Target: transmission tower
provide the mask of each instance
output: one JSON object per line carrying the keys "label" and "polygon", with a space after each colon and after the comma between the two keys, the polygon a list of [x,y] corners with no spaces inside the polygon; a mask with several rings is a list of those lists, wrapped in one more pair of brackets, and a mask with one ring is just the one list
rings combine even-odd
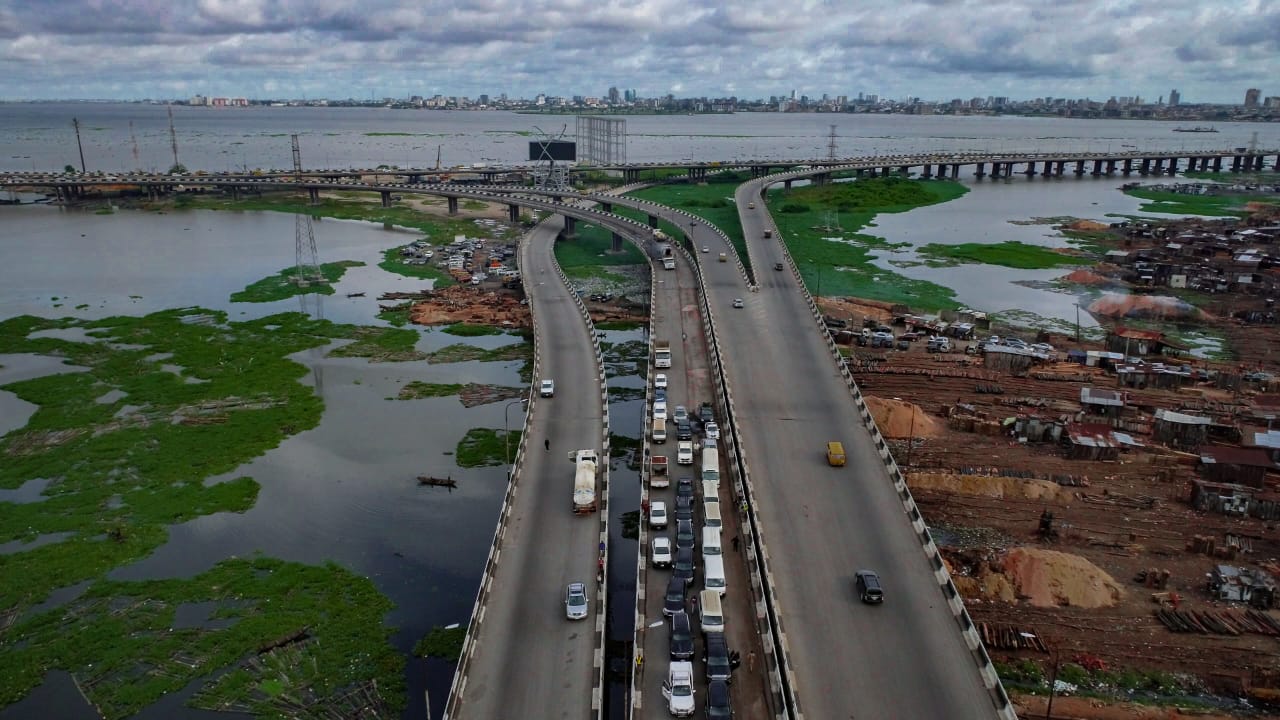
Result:
{"label": "transmission tower", "polygon": [[828,147],[828,160],[835,160],[837,151],[837,139],[836,130],[837,126],[831,123],[830,128]]}
{"label": "transmission tower", "polygon": [[176,138],[176,132],[174,126],[173,114],[171,105],[168,105],[169,130],[171,138],[171,144],[173,159],[173,163],[172,172],[180,172],[181,168],[178,157],[178,146]]}
{"label": "transmission tower", "polygon": [[568,185],[568,166],[563,163],[557,165],[555,158],[551,150],[553,144],[562,142],[567,130],[566,123],[559,133],[554,135],[545,132],[535,126],[539,134],[538,146],[540,149],[538,157],[532,158],[536,163],[533,171],[535,188],[547,190],[565,190]]}
{"label": "transmission tower", "polygon": [[[295,237],[296,263],[294,280],[300,287],[306,287],[312,284],[322,284],[326,282],[320,270],[312,217],[305,213],[297,213],[295,217]],[[292,134],[291,139],[295,178],[295,183],[302,184],[302,168],[298,135]]]}

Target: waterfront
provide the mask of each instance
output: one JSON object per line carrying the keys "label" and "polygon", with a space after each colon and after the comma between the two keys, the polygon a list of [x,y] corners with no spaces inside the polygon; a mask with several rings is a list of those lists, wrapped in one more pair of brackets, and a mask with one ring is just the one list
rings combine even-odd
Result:
{"label": "waterfront", "polygon": [[[386,400],[406,381],[518,384],[517,363],[433,365],[425,362],[371,365],[363,360],[330,358],[313,349],[294,358],[309,368],[304,382],[318,389],[327,406],[320,423],[225,476],[252,475],[263,488],[248,512],[207,515],[171,526],[168,541],[148,557],[111,572],[115,580],[193,576],[227,556],[265,555],[314,564],[332,560],[369,579],[398,606],[385,618],[402,654],[432,625],[466,621],[503,489],[503,469],[452,470],[461,487],[452,493],[415,487],[413,474],[450,472],[451,452],[466,426],[501,427],[501,405],[464,409],[452,397],[400,403]],[[119,211],[112,215],[50,207],[0,208],[4,262],[0,267],[0,299],[6,315],[96,318],[192,306],[226,310],[236,320],[298,309],[297,299],[262,305],[230,304],[228,294],[294,263],[292,216],[271,213]],[[860,122],[857,153],[918,149],[1024,149],[1036,141],[1070,149],[1138,139],[1037,135],[1116,127],[1144,137],[1155,148],[1167,123],[1068,121],[1053,123],[1015,118],[912,118],[747,115],[629,118],[632,158],[823,155],[827,121]],[[1051,246],[1063,244],[1046,226],[1009,224],[1037,216],[1075,215],[1104,221],[1106,212],[1134,212],[1137,202],[1117,192],[1115,179],[1024,180],[1020,177],[999,183],[966,181],[973,190],[958,200],[900,215],[881,215],[867,232],[910,244],[1014,240]],[[352,110],[333,126],[322,111],[306,136],[331,165],[405,164],[447,142],[455,162],[497,161],[523,149],[524,129],[549,118],[495,113],[420,113]],[[416,235],[366,223],[325,220],[315,225],[322,261],[357,260],[367,265],[349,270],[334,295],[323,298],[324,316],[336,322],[377,325],[375,297],[382,291],[418,288],[424,283],[383,272],[376,266],[382,251]],[[236,152],[284,167],[288,162],[288,124],[302,108],[237,111],[202,110],[212,127],[201,129],[182,156],[191,167],[221,168]],[[1025,308],[1049,317],[1065,317],[1075,298],[1013,284],[1036,274],[978,265],[943,268],[887,266],[904,275],[932,280],[956,289],[960,301],[985,309]],[[447,664],[432,662],[434,672],[424,676],[422,661],[409,660],[409,716],[421,717],[424,686],[440,709],[449,681]],[[62,127],[31,125],[12,149],[24,159],[53,163],[66,148]],[[83,124],[104,127],[94,151],[129,165],[127,118],[122,140],[119,118],[88,120],[93,105],[75,105]],[[165,166],[167,130],[138,126],[139,140],[157,166]],[[33,411],[29,404],[0,392],[9,431]],[[371,134],[441,119],[453,124],[430,130],[442,135],[384,136]],[[637,402],[615,403],[617,427],[633,431]],[[450,335],[424,331],[418,349],[429,350],[454,342]],[[26,702],[0,713],[0,718],[33,717]],[[631,575],[618,555],[610,576],[624,580]],[[272,132],[249,133],[245,126],[260,122]],[[159,113],[154,106],[104,106]],[[368,292],[367,298],[345,298],[347,292]],[[629,607],[619,593],[615,613]],[[627,508],[620,482],[617,506]],[[885,254],[878,263],[904,259]],[[14,371],[12,356],[0,361]]]}

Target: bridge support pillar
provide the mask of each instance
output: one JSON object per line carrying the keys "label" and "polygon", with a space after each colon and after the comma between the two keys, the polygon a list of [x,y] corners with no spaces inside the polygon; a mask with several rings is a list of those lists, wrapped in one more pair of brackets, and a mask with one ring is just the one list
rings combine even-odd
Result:
{"label": "bridge support pillar", "polygon": [[1053,176],[1053,165],[1052,161],[1045,161],[1042,173],[1042,176],[1048,178]]}
{"label": "bridge support pillar", "polygon": [[948,166],[945,164],[939,164],[937,167],[937,176],[940,178],[946,178],[948,171]]}
{"label": "bridge support pillar", "polygon": [[954,178],[958,178],[960,174],[960,168],[961,168],[960,164],[954,164],[950,167],[952,168],[951,177]]}
{"label": "bridge support pillar", "polygon": [[1178,158],[1174,157],[1169,159],[1169,164],[1167,170],[1167,174],[1172,176],[1176,174],[1178,170],[1178,166],[1179,162]]}
{"label": "bridge support pillar", "polygon": [[[422,181],[422,174],[409,174],[407,177],[407,182],[411,184],[420,184]],[[492,176],[486,176],[487,178]]]}
{"label": "bridge support pillar", "polygon": [[1143,158],[1139,171],[1140,174],[1144,176],[1150,173],[1151,160],[1148,158]]}
{"label": "bridge support pillar", "polygon": [[623,238],[619,233],[613,232],[611,236],[612,243],[611,247],[613,253],[620,253],[623,248]]}
{"label": "bridge support pillar", "polygon": [[929,164],[925,164],[922,169],[921,177],[928,179],[933,177],[933,166]]}
{"label": "bridge support pillar", "polygon": [[974,172],[975,177],[982,178],[986,175],[985,168],[986,167],[985,163],[979,162],[976,163],[975,174]]}
{"label": "bridge support pillar", "polygon": [[831,180],[831,175],[828,173],[821,173],[813,176],[812,179],[814,185],[820,186],[829,184]]}
{"label": "bridge support pillar", "polygon": [[650,228],[658,228],[659,224],[659,220],[658,216],[654,215],[648,215],[647,218],[648,224]]}
{"label": "bridge support pillar", "polygon": [[1101,159],[1095,159],[1093,162],[1093,168],[1091,174],[1093,176],[1099,176],[1103,174],[1102,166],[1103,162]]}
{"label": "bridge support pillar", "polygon": [[1221,156],[1217,156],[1212,159],[1212,170],[1215,172],[1221,172],[1222,168],[1222,162],[1223,158]]}
{"label": "bridge support pillar", "polygon": [[576,237],[576,219],[572,217],[564,216],[564,228],[561,234],[566,239]]}
{"label": "bridge support pillar", "polygon": [[1037,174],[1036,167],[1036,163],[1033,161],[1028,161],[1026,165],[1024,173],[1029,179]]}
{"label": "bridge support pillar", "polygon": [[1277,154],[1275,162],[1273,167],[1273,171],[1280,172],[1280,154]]}
{"label": "bridge support pillar", "polygon": [[1255,158],[1255,165],[1254,167],[1256,171],[1262,171],[1264,167],[1264,158],[1261,154]]}
{"label": "bridge support pillar", "polygon": [[601,207],[604,212],[611,213],[613,212],[613,203],[602,202],[604,203],[600,203]]}
{"label": "bridge support pillar", "polygon": [[858,168],[860,169],[855,170],[855,177],[856,177],[860,178],[865,176],[866,171],[864,169]]}
{"label": "bridge support pillar", "polygon": [[1085,169],[1084,170],[1085,160],[1077,160],[1075,165],[1074,175],[1079,176],[1084,175]]}
{"label": "bridge support pillar", "polygon": [[899,168],[899,173],[905,176],[910,176],[910,167],[904,165]]}
{"label": "bridge support pillar", "polygon": [[319,188],[312,187],[308,188],[309,202],[311,206],[320,205]]}
{"label": "bridge support pillar", "polygon": [[1122,171],[1123,175],[1128,176],[1131,174],[1133,169],[1132,164],[1132,159],[1125,159],[1123,163]]}
{"label": "bridge support pillar", "polygon": [[1116,160],[1114,159],[1107,160],[1106,171],[1105,171],[1107,175],[1113,175],[1116,170]]}
{"label": "bridge support pillar", "polygon": [[[447,197],[448,205],[448,215],[457,215],[459,202],[457,197]],[[384,200],[384,204],[388,204],[385,201],[389,194],[384,193]]]}
{"label": "bridge support pillar", "polygon": [[510,223],[515,224],[519,222],[520,218],[520,207],[511,203],[508,207],[508,218]]}
{"label": "bridge support pillar", "polygon": [[792,189],[792,180],[789,179],[784,181],[784,189],[788,191]]}
{"label": "bridge support pillar", "polygon": [[[390,207],[392,204],[390,191],[380,191],[381,203],[382,207]],[[451,204],[451,214],[453,214],[453,208]],[[451,197],[450,200],[454,200]]]}
{"label": "bridge support pillar", "polygon": [[990,178],[995,179],[1001,177],[1002,170],[1004,164],[997,162],[993,162],[991,168]]}
{"label": "bridge support pillar", "polygon": [[1232,157],[1231,172],[1239,172],[1241,168],[1241,156],[1236,155]]}
{"label": "bridge support pillar", "polygon": [[[232,185],[231,188],[232,196],[233,200],[239,200],[239,193],[240,189],[238,185]],[[153,185],[148,185],[149,193],[152,193],[154,195],[158,195],[157,188]]]}
{"label": "bridge support pillar", "polygon": [[1164,158],[1158,158],[1154,160],[1153,174],[1159,175],[1164,173]]}

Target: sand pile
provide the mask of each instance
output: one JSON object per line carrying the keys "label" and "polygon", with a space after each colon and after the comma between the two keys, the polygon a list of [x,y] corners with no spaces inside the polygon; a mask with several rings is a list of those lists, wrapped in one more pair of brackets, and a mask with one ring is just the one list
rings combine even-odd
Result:
{"label": "sand pile", "polygon": [[1115,280],[1086,269],[1079,269],[1059,278],[1058,281],[1094,287],[1103,287],[1123,285],[1120,281]]}
{"label": "sand pile", "polygon": [[1116,604],[1124,595],[1124,590],[1112,577],[1083,557],[1056,551],[1027,547],[1011,549],[1003,559],[1003,574],[1015,589],[1018,597],[1035,606],[1042,607],[1065,606],[1083,608],[1109,607]]}
{"label": "sand pile", "polygon": [[900,400],[876,398],[868,396],[864,399],[881,432],[886,438],[935,437],[940,434],[941,424],[912,403]]}
{"label": "sand pile", "polygon": [[1084,231],[1104,231],[1110,229],[1109,224],[1094,221],[1080,219],[1082,220],[1076,220],[1064,226],[1065,229]]}
{"label": "sand pile", "polygon": [[910,489],[954,493],[969,496],[994,498],[998,499],[1045,500],[1051,501],[1069,498],[1070,492],[1054,482],[1045,480],[945,473],[929,473],[915,472],[908,475],[907,479]]}
{"label": "sand pile", "polygon": [[1194,306],[1175,297],[1142,295],[1128,295],[1108,292],[1088,306],[1087,311],[1097,316],[1116,318],[1187,319],[1201,320],[1206,318],[1203,312]]}

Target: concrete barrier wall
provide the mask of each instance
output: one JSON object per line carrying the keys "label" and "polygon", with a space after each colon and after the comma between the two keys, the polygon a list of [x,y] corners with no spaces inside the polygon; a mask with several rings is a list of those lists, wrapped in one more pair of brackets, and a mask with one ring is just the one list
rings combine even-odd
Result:
{"label": "concrete barrier wall", "polygon": [[[823,319],[821,311],[805,286],[799,269],[783,242],[783,252],[804,296],[819,330],[825,339],[863,421],[886,467],[887,474],[920,541],[922,549],[928,558],[944,598],[953,615],[990,694],[998,716],[1003,720],[1016,720],[1016,713],[1000,680],[959,594],[954,585],[911,494],[904,476],[868,408],[864,398]],[[778,176],[776,181],[813,173],[785,173]],[[777,227],[770,220],[774,235],[781,242]],[[770,182],[762,186],[763,191]]]}
{"label": "concrete barrier wall", "polygon": [[[646,577],[648,536],[649,525],[642,511],[638,524],[638,555],[636,569],[635,617],[633,630],[632,681],[630,687],[630,701],[627,706],[627,720],[637,715],[643,705],[643,688],[644,671],[643,652],[647,621],[645,614],[647,588]],[[656,369],[653,364],[652,342],[656,336],[653,306],[651,301],[648,334],[649,353],[646,363],[646,382],[642,428],[641,507],[648,503],[651,468],[649,461],[653,455],[651,441],[652,413],[648,412],[653,396],[653,379]],[[657,287],[656,265],[650,261],[650,285],[652,298],[653,289]],[[668,468],[669,477],[673,470]]]}

